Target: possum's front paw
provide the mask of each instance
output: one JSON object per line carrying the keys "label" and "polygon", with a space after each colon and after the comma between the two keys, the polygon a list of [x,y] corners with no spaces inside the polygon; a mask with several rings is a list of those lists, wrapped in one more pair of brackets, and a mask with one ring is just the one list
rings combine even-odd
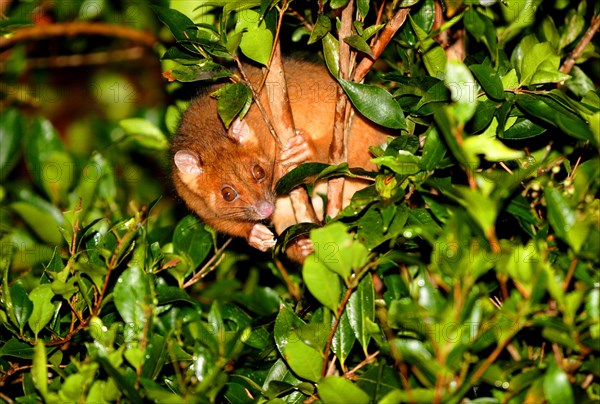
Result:
{"label": "possum's front paw", "polygon": [[303,263],[308,255],[314,252],[314,247],[313,243],[311,239],[307,237],[303,237],[295,240],[287,246],[286,250],[286,254],[291,260],[299,263]]}
{"label": "possum's front paw", "polygon": [[313,160],[316,152],[311,140],[309,136],[305,132],[299,131],[296,136],[292,137],[287,143],[283,149],[280,157],[281,161],[281,165],[289,169],[308,161]]}
{"label": "possum's front paw", "polygon": [[261,224],[255,224],[252,228],[249,235],[247,239],[249,245],[263,252],[274,246],[276,242],[274,235],[267,227]]}

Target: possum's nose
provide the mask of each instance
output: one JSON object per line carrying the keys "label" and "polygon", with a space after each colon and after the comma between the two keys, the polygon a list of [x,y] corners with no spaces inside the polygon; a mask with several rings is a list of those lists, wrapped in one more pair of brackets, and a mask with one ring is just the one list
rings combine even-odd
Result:
{"label": "possum's nose", "polygon": [[264,219],[268,218],[269,217],[273,214],[275,208],[273,204],[274,203],[272,203],[268,201],[263,201],[258,205],[257,210],[258,214]]}

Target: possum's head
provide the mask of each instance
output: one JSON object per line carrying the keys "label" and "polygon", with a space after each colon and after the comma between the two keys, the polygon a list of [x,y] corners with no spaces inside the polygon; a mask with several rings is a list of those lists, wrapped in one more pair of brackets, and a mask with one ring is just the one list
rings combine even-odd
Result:
{"label": "possum's head", "polygon": [[201,109],[212,107],[196,103],[184,114],[176,140],[173,145],[173,174],[176,188],[181,197],[196,214],[219,230],[227,232],[227,229],[219,229],[218,222],[222,221],[235,222],[257,222],[269,218],[274,210],[273,175],[273,142],[261,141],[261,136],[249,126],[248,121],[235,119],[226,131],[221,121],[206,110]]}

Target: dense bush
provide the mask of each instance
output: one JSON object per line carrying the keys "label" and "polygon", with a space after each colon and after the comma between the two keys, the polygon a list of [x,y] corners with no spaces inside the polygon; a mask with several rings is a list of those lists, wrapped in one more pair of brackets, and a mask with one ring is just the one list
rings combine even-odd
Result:
{"label": "dense bush", "polygon": [[[600,121],[598,48],[592,38],[600,26],[600,3],[539,0],[351,2],[356,11],[342,14],[346,0],[314,4],[261,1],[210,2],[215,8],[195,7],[209,2],[174,2],[148,7],[145,2],[6,2],[0,7],[2,98],[0,129],[0,278],[0,399],[6,402],[305,402],[591,402],[600,400],[600,285],[597,272],[600,246],[599,157]],[[322,227],[299,225],[288,236],[309,233],[316,250],[301,267],[248,248],[243,242],[217,235],[193,216],[174,198],[168,172],[168,140],[193,89],[186,82],[229,76],[232,58],[245,57],[266,65],[277,29],[285,48],[322,54],[336,76],[338,48],[349,45],[358,58],[378,58],[365,84],[339,80],[355,107],[372,120],[398,130],[387,146],[372,149],[379,170],[370,186],[356,194],[351,205]],[[288,190],[314,176],[337,177],[359,172],[343,165],[325,168],[308,164],[283,179],[279,188]],[[390,33],[388,20],[400,27],[382,53],[370,47]],[[352,33],[340,46],[337,29],[349,29]],[[163,45],[151,52],[158,38]]]}

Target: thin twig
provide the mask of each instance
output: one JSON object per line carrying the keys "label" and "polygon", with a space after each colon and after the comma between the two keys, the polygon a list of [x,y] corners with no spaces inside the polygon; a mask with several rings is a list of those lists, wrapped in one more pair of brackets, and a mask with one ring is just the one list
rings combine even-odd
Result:
{"label": "thin twig", "polygon": [[[83,54],[66,55],[27,59],[27,69],[69,68],[69,67],[92,66],[112,64],[121,62],[141,59],[147,52],[147,48],[140,46],[133,46],[125,49],[120,49],[103,52],[95,52]],[[6,70],[5,66],[0,66],[0,73]]]}
{"label": "thin twig", "polygon": [[379,355],[380,351],[376,351],[368,356],[362,361],[357,365],[346,373],[344,376],[347,377],[353,374],[360,369],[370,363]]}
{"label": "thin twig", "polygon": [[388,22],[382,31],[377,41],[371,49],[373,56],[372,58],[368,57],[363,58],[356,68],[354,76],[354,81],[359,82],[363,79],[392,39],[395,34],[404,23],[410,10],[409,8],[400,8]]}
{"label": "thin twig", "polygon": [[285,267],[279,259],[275,259],[275,263],[281,274],[287,286],[288,290],[292,296],[297,302],[300,301],[301,297],[300,293],[297,287],[293,283]]}
{"label": "thin twig", "polygon": [[220,263],[224,256],[223,252],[233,239],[229,237],[224,243],[215,253],[207,263],[189,280],[183,285],[183,289],[184,289],[196,283],[210,272]]}
{"label": "thin twig", "polygon": [[[347,111],[349,108],[349,101],[342,88],[338,85],[336,94],[337,98],[335,109],[335,116],[332,140],[329,149],[329,164],[338,164],[346,159],[346,146],[345,136],[348,123],[347,118]],[[342,11],[341,20],[341,27],[338,34],[339,52],[339,77],[346,80],[350,79],[349,73],[350,71],[351,49],[344,39],[352,35],[352,27],[354,4],[353,0],[350,0]],[[337,177],[329,180],[328,184],[326,214],[331,217],[337,216],[342,209],[343,201],[343,190],[345,181],[344,177]]]}
{"label": "thin twig", "polygon": [[38,40],[56,37],[72,37],[84,35],[97,35],[121,38],[129,40],[150,47],[157,43],[158,39],[152,34],[145,31],[130,28],[122,25],[93,22],[67,22],[61,23],[46,24],[20,28],[14,31],[12,35],[8,37],[0,37],[0,49],[11,47],[18,43],[25,41]]}
{"label": "thin twig", "polygon": [[563,63],[559,70],[563,73],[568,74],[573,67],[576,61],[580,56],[588,44],[592,39],[600,27],[600,15],[596,15],[592,18],[591,25],[588,29],[575,48]]}
{"label": "thin twig", "polygon": [[240,74],[245,82],[251,90],[253,97],[254,101],[260,112],[268,128],[270,133],[274,139],[277,143],[279,148],[283,148],[283,144],[278,135],[269,117],[269,114],[261,103],[259,94],[254,86],[247,76],[244,68],[239,58],[235,55],[234,59],[240,72]]}
{"label": "thin twig", "polygon": [[562,287],[563,291],[567,290],[576,268],[578,263],[578,260],[576,256],[572,261],[568,269],[568,271],[567,275],[564,280]]}
{"label": "thin twig", "polygon": [[266,81],[269,71],[271,65],[277,49],[278,49],[279,39],[282,23],[284,15],[287,5],[287,0],[284,0],[283,4],[282,4],[275,33],[272,50],[271,51],[267,65],[267,69],[264,73],[259,85],[257,89],[257,93],[261,94],[260,93]]}

